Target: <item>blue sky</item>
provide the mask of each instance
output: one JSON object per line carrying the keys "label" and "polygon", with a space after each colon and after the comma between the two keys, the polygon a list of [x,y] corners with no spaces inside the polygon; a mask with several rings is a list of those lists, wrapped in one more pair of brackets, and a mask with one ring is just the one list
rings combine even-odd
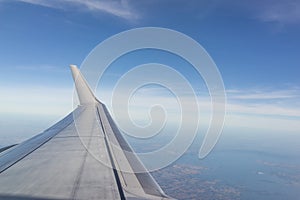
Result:
{"label": "blue sky", "polygon": [[[133,28],[148,26],[155,26],[174,29],[191,37],[200,43],[207,51],[215,61],[222,75],[228,96],[228,126],[255,128],[283,131],[299,132],[300,104],[300,61],[299,57],[300,47],[300,2],[295,0],[252,1],[248,0],[242,1],[227,0],[223,1],[186,1],[172,0],[133,1],[129,0],[117,1],[86,1],[76,0],[72,1],[64,0],[0,0],[0,83],[1,93],[0,118],[2,139],[7,137],[8,132],[12,132],[16,135],[23,134],[31,134],[44,129],[56,120],[72,110],[72,93],[73,85],[68,66],[72,63],[80,65],[89,52],[100,42],[117,33]],[[187,78],[193,83],[193,73],[186,71]],[[38,122],[41,116],[47,119],[35,126],[30,125]],[[12,127],[12,118],[16,124],[21,124],[19,129]],[[156,61],[164,60],[167,56],[156,57]],[[206,108],[207,102],[202,100],[201,106]],[[135,58],[142,58],[143,52],[140,56]]]}

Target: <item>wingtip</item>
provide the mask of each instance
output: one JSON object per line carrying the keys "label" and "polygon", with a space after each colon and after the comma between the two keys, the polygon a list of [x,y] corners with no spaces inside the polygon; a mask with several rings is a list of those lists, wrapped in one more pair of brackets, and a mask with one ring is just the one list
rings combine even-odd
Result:
{"label": "wingtip", "polygon": [[71,64],[69,66],[71,70],[78,70],[78,69],[77,65]]}
{"label": "wingtip", "polygon": [[82,75],[80,71],[75,64],[71,64],[70,67],[75,84],[77,93],[79,98],[80,104],[81,105],[93,103],[96,101],[96,98],[89,86],[88,84]]}

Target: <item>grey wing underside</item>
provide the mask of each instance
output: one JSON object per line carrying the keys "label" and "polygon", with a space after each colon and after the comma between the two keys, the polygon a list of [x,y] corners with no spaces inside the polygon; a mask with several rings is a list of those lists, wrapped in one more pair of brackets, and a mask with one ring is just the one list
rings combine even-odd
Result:
{"label": "grey wing underside", "polygon": [[[146,170],[123,137],[111,117],[105,105],[95,99],[93,103],[82,100],[81,104],[71,113],[59,122],[42,133],[18,145],[12,147],[0,153],[0,199],[94,199],[170,199],[164,193],[156,182]],[[72,71],[75,80],[79,79],[76,84],[78,95],[83,95],[81,90],[78,91],[78,84],[82,84],[83,78],[80,73],[73,68]],[[85,96],[91,95],[91,91],[89,91]]]}

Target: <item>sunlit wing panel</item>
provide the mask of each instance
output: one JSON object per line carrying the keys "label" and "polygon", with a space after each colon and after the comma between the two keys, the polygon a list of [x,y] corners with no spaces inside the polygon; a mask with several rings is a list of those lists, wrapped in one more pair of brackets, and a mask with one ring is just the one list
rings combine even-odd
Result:
{"label": "sunlit wing panel", "polygon": [[[112,119],[106,107],[96,99],[78,69],[74,66],[71,67],[79,98],[81,104],[74,111],[62,120],[42,133],[28,140],[5,151],[0,154],[0,199],[170,199],[163,192],[159,186],[148,172],[146,172],[144,167],[122,136]],[[137,171],[143,173],[134,173]]]}

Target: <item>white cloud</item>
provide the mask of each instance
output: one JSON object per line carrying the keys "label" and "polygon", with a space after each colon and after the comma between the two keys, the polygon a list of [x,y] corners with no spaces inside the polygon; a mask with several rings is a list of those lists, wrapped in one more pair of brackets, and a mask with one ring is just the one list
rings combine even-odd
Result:
{"label": "white cloud", "polygon": [[[226,127],[244,127],[256,129],[274,130],[283,131],[300,131],[300,115],[299,96],[300,92],[294,89],[266,91],[262,90],[229,90],[228,95],[227,114],[225,123]],[[72,110],[73,102],[72,103],[73,92],[72,88],[52,88],[26,87],[20,88],[8,88],[2,87],[0,97],[2,100],[0,107],[1,115],[12,114],[17,114],[30,115],[34,114],[48,116],[64,116]],[[178,106],[177,101],[172,95],[162,95],[161,88],[157,88],[157,96],[155,93],[155,88],[149,88],[149,95],[145,89],[131,101],[131,106],[129,107],[130,115],[133,119],[139,121],[143,124],[151,119],[149,111],[152,105],[161,105],[165,110],[167,119],[171,121],[170,123],[177,123],[180,118],[180,110]],[[211,106],[209,96],[198,96],[198,101],[200,113],[200,127],[206,127],[209,123],[211,115]],[[196,112],[195,107],[191,106],[192,99],[188,96],[184,96],[185,105],[188,112]],[[101,91],[102,100],[111,108],[110,101],[110,91]],[[123,101],[126,99],[120,98],[119,101]],[[154,117],[154,119],[160,119],[159,117]],[[281,101],[278,104],[277,100]]]}
{"label": "white cloud", "polygon": [[72,96],[73,98],[72,88],[69,89],[65,88],[58,88],[38,87],[27,86],[23,87],[18,87],[14,88],[0,87],[1,91],[0,96],[1,100],[0,109],[0,115],[13,114],[35,115],[56,116],[62,116],[68,113],[72,110]]}
{"label": "white cloud", "polygon": [[245,0],[241,1],[231,0],[226,1],[217,1],[216,6],[222,7],[226,7],[231,9],[233,8],[236,10],[240,11],[247,16],[263,22],[267,22],[276,23],[280,25],[295,24],[300,24],[300,0]]}
{"label": "white cloud", "polygon": [[[255,90],[250,89],[246,90],[228,90],[227,93],[228,102],[226,107],[227,113],[225,124],[228,127],[244,127],[256,129],[265,129],[283,131],[281,130],[292,131],[300,131],[300,108],[299,104],[300,96],[300,91],[295,89],[277,90]],[[132,115],[134,120],[145,120],[149,122],[149,113],[151,106],[159,104],[165,109],[168,119],[176,123],[179,120],[180,110],[174,96],[162,95],[162,88],[148,88],[142,90],[142,95],[135,97],[130,107],[129,111]],[[211,107],[210,98],[207,96],[198,96],[198,102],[200,114],[200,127],[206,127],[210,119]],[[188,95],[183,97],[189,113],[196,112],[196,110],[193,106],[189,106],[192,100]],[[110,98],[103,99],[111,109]],[[106,97],[110,97],[110,91],[100,93]],[[125,97],[118,100],[124,101]]]}
{"label": "white cloud", "polygon": [[299,89],[292,88],[294,89],[276,90],[253,90],[249,89],[243,90],[227,90],[228,104],[228,111],[243,114],[249,114],[262,115],[264,116],[269,115],[275,117],[283,117],[281,116],[290,117],[300,117],[300,110],[299,106],[300,98],[300,93]]}
{"label": "white cloud", "polygon": [[275,104],[275,105],[264,103],[249,104],[229,103],[227,106],[227,111],[233,113],[244,114],[248,114],[264,116],[273,117],[300,117],[300,110],[299,108],[289,107],[279,106]]}
{"label": "white cloud", "polygon": [[[273,90],[269,89],[267,90],[261,89],[246,89],[242,90],[238,89],[232,89],[226,90],[227,96],[227,111],[234,113],[246,114],[267,115],[275,117],[280,117],[284,116],[289,117],[300,117],[300,90],[296,88],[288,89]],[[154,87],[141,88],[135,95],[132,102],[140,108],[147,108],[155,102],[166,106],[169,110],[178,110],[173,106],[177,105],[175,97],[169,93],[166,89],[154,86]],[[202,111],[209,112],[211,111],[209,94],[203,95],[202,92],[198,92],[202,95],[197,96],[198,103]],[[111,91],[101,92],[104,102],[110,104]],[[188,104],[192,101],[191,94],[181,93],[186,96],[181,97]],[[190,108],[191,112],[195,108]],[[121,102],[125,97],[120,99]]]}
{"label": "white cloud", "polygon": [[76,9],[80,10],[93,12],[97,13],[98,12],[102,12],[110,14],[127,20],[134,20],[138,18],[138,17],[137,13],[133,11],[126,0],[115,1],[107,0],[95,1],[97,0],[16,0],[23,2],[32,4],[37,5],[54,8],[56,9],[71,10]]}
{"label": "white cloud", "polygon": [[233,0],[228,2],[226,0],[226,5],[232,7],[236,7],[241,10],[252,18],[254,18],[263,22],[270,22],[277,23],[281,25],[292,24],[296,24],[300,23],[300,1],[298,0],[254,0],[235,1]]}
{"label": "white cloud", "polygon": [[287,90],[273,90],[269,91],[257,90],[245,90],[247,91],[241,90],[226,90],[228,96],[229,94],[230,99],[243,100],[268,100],[281,99],[285,99],[300,98],[300,96],[299,91],[298,91],[294,89],[291,89]]}
{"label": "white cloud", "polygon": [[[243,115],[228,113],[226,118],[225,127],[226,128],[245,128],[250,131],[253,131],[253,134],[261,134],[265,132],[261,132],[261,131],[266,131],[266,133],[274,132],[279,133],[281,132],[283,134],[294,133],[299,134],[300,128],[300,126],[299,119],[290,119],[271,117],[267,117],[260,115]],[[260,132],[256,132],[259,130]]]}
{"label": "white cloud", "polygon": [[9,68],[14,68],[15,70],[22,71],[30,71],[46,72],[60,72],[58,73],[65,72],[70,72],[69,67],[63,66],[47,65],[44,64],[40,65],[22,65],[12,66]]}
{"label": "white cloud", "polygon": [[257,8],[258,12],[258,18],[264,21],[269,22],[276,22],[284,24],[289,23],[300,23],[300,1],[296,0],[288,0],[282,1],[284,0],[274,0],[272,1],[262,1],[265,3],[261,3],[259,8],[258,6]]}

